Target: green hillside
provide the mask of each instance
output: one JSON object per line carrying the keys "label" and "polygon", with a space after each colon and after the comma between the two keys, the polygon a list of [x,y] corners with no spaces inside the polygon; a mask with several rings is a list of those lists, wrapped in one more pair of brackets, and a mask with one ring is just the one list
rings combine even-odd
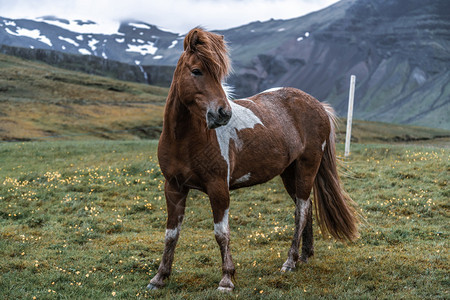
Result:
{"label": "green hillside", "polygon": [[[161,130],[164,105],[168,89],[123,81],[56,68],[40,62],[35,62],[0,54],[0,140],[9,141],[46,140],[127,139],[158,138]],[[442,143],[447,144],[450,136],[450,131],[444,130],[362,121],[357,120],[354,124],[352,138],[354,142],[365,143],[380,143],[429,141],[435,139],[441,139]],[[341,120],[338,140],[343,141],[345,134],[345,120]]]}
{"label": "green hillside", "polygon": [[41,138],[87,139],[92,138],[119,139],[128,139],[141,136],[156,138],[159,134],[162,121],[163,107],[168,89],[141,84],[122,81],[55,68],[43,63],[33,62],[6,55],[0,55],[0,140],[30,140]]}

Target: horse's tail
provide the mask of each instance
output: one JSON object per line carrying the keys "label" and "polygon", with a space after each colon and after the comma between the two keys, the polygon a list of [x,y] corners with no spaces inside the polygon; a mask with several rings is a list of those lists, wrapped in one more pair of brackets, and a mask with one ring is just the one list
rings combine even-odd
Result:
{"label": "horse's tail", "polygon": [[314,199],[316,214],[320,228],[323,233],[329,232],[333,237],[339,240],[354,240],[359,237],[358,229],[359,215],[356,210],[357,206],[349,196],[343,189],[339,177],[336,164],[335,140],[336,117],[333,108],[327,104],[322,103],[328,115],[330,123],[331,129],[328,141],[325,145],[323,157],[316,177],[314,183]]}

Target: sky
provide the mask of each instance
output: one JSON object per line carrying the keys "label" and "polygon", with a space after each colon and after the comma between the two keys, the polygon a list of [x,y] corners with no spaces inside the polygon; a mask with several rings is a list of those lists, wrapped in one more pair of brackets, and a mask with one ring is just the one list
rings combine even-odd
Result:
{"label": "sky", "polygon": [[219,29],[227,29],[249,23],[253,21],[265,21],[271,19],[288,19],[298,17],[314,11],[319,10],[339,1],[337,0],[210,0],[164,0],[158,1],[148,0],[9,0],[0,0],[0,16],[13,19],[24,18],[34,19],[38,17],[52,15],[69,20],[82,19],[88,19],[102,24],[104,33],[117,31],[117,27],[120,21],[131,19],[142,21],[176,33],[185,33],[194,27],[200,25],[210,30]]}

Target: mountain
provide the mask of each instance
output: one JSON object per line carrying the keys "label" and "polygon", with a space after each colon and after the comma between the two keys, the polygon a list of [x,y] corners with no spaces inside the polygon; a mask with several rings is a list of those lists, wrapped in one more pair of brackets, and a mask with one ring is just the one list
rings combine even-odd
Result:
{"label": "mountain", "polygon": [[[341,116],[346,114],[350,74],[357,75],[354,118],[450,129],[448,113],[450,106],[450,2],[445,0],[343,0],[327,8],[305,16],[288,20],[272,20],[265,22],[254,22],[243,26],[215,32],[222,33],[229,42],[235,72],[229,79],[238,97],[245,97],[275,86],[293,86],[306,91],[320,100],[330,102]],[[142,74],[136,75],[137,81],[142,81],[143,75],[159,79],[159,84],[168,84],[170,72],[175,65],[182,50],[183,35],[166,31],[148,23],[132,20],[123,22],[117,26],[117,32],[95,33],[94,27],[100,25],[90,21],[71,21],[48,16],[37,20],[15,20],[0,18],[0,44],[16,47],[43,49],[81,55],[94,55],[106,60],[115,60],[138,67]],[[149,66],[170,66],[165,69],[149,69]]]}
{"label": "mountain", "polygon": [[133,65],[92,55],[78,55],[70,54],[53,50],[24,48],[0,45],[0,53],[16,56],[30,60],[36,60],[44,62],[53,66],[71,70],[84,72],[89,74],[110,77],[117,79],[128,81],[151,84],[165,87],[169,87],[175,66],[151,65]]}
{"label": "mountain", "polygon": [[90,20],[84,21],[79,20],[73,21],[46,16],[35,20],[20,19],[13,20],[0,17],[0,44],[18,47],[55,50],[71,54],[92,55],[101,57],[105,59],[115,60],[131,64],[141,65],[172,65],[176,64],[179,54],[182,50],[181,45],[177,45],[183,38],[177,34],[161,30],[157,27],[143,22],[135,21],[125,21],[118,25],[117,32],[108,34],[98,33],[89,33],[90,30],[96,31],[95,25],[100,25]]}
{"label": "mountain", "polygon": [[223,32],[235,50],[233,54],[236,73],[230,80],[237,88],[238,94],[247,95],[275,86],[293,86],[303,89],[319,99],[329,101],[342,116],[346,114],[350,74],[355,74],[357,79],[354,117],[361,119],[423,125],[450,129],[449,109],[450,103],[450,2],[443,0],[376,0],[366,1],[345,0],[318,12],[293,20],[255,23]]}

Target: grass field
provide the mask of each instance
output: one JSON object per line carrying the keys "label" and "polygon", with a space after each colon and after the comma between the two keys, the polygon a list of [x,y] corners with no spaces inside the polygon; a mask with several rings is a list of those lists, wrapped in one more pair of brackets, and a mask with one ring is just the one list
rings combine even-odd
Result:
{"label": "grass field", "polygon": [[[200,192],[190,192],[186,216],[176,253],[173,274],[166,289],[149,292],[145,287],[158,268],[163,248],[166,215],[162,176],[156,158],[156,141],[139,139],[157,137],[161,128],[166,89],[73,72],[0,54],[0,140],[17,142],[0,143],[0,299],[130,299],[151,298],[228,299],[235,298],[300,299],[334,298],[351,299],[429,299],[450,297],[449,259],[448,255],[449,211],[450,132],[443,130],[361,121],[354,122],[352,154],[340,169],[345,187],[366,217],[359,241],[346,245],[322,236],[315,226],[315,258],[292,273],[282,274],[278,271],[285,260],[293,231],[294,206],[277,178],[266,184],[232,192],[230,224],[232,240],[231,248],[237,269],[236,290],[230,295],[218,293],[216,289],[221,277],[220,253],[214,238],[212,215],[208,199]],[[345,128],[342,124],[337,140],[342,142]]]}
{"label": "grass field", "polygon": [[158,291],[146,291],[145,286],[157,270],[162,252],[166,216],[162,177],[156,159],[156,141],[98,141],[69,141],[14,143],[0,143],[0,299],[138,299],[142,298],[237,299],[259,298],[268,299],[316,299],[321,297],[331,299],[450,299],[449,255],[449,148],[403,145],[353,145],[351,156],[340,169],[345,187],[366,217],[359,240],[347,245],[322,236],[315,227],[315,257],[292,273],[282,274],[278,271],[285,260],[292,235],[294,205],[285,192],[279,179],[275,179],[266,184],[232,192],[230,224],[232,237],[231,248],[237,271],[235,292],[228,295],[216,291],[221,275],[220,253],[213,234],[213,221],[208,199],[200,192],[190,192],[185,219],[175,257],[173,274],[166,288]]}

